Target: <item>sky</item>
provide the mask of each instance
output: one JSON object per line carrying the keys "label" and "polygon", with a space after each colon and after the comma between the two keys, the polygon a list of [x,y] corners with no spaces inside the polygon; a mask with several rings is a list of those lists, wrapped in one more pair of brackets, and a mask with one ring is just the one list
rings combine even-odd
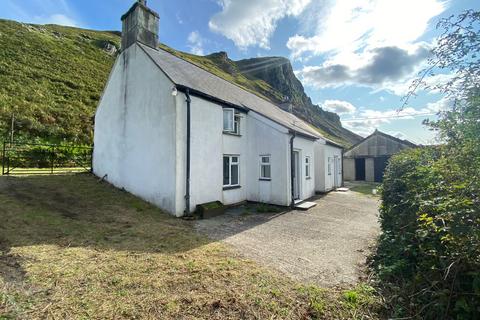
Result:
{"label": "sky", "polygon": [[[202,55],[225,50],[232,60],[265,56],[283,56],[289,58],[296,74],[314,103],[327,110],[336,112],[340,115],[343,126],[363,136],[367,135],[377,129],[401,138],[422,144],[436,143],[434,134],[421,124],[425,118],[435,119],[438,111],[449,107],[450,101],[437,92],[422,91],[404,107],[402,99],[408,91],[411,82],[426,65],[432,48],[441,32],[435,27],[439,19],[470,9],[480,10],[480,0],[148,0],[147,5],[160,14],[160,41],[176,49]],[[0,18],[32,23],[44,24],[49,23],[100,30],[121,30],[120,16],[128,10],[135,0],[0,0]],[[425,80],[430,83],[448,82],[449,74],[441,72]]]}

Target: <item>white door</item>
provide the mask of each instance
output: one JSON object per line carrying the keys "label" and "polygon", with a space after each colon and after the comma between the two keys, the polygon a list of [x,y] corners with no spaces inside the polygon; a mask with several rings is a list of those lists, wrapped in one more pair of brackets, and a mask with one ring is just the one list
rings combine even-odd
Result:
{"label": "white door", "polygon": [[298,151],[294,151],[293,162],[294,169],[293,174],[293,185],[294,191],[293,189],[294,200],[299,199],[300,197],[300,169],[299,164],[300,166],[299,159],[299,153]]}
{"label": "white door", "polygon": [[334,168],[333,172],[334,176],[334,188],[338,187],[339,185],[339,158],[338,156],[334,156]]}

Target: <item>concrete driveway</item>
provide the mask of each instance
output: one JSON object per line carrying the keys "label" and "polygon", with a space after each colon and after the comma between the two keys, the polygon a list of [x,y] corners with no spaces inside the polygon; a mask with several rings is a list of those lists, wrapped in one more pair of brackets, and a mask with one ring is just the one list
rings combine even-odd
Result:
{"label": "concrete driveway", "polygon": [[221,216],[195,222],[197,230],[216,240],[221,240],[233,246],[244,256],[285,273],[294,279],[306,283],[312,283],[325,287],[349,285],[357,282],[364,266],[369,246],[373,244],[379,232],[378,217],[378,199],[349,191],[347,192],[332,192],[316,200],[317,206],[307,211],[289,211],[281,213],[249,214],[239,214],[238,210]]}

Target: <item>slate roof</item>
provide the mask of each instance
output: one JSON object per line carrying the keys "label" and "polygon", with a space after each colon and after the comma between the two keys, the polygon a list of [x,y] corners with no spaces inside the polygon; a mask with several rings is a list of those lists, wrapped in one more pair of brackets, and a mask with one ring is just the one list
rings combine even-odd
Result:
{"label": "slate roof", "polygon": [[281,109],[272,103],[252,93],[205,70],[164,50],[160,49],[156,50],[140,43],[137,43],[153,61],[170,79],[175,85],[185,87],[199,92],[240,108],[251,110],[297,133],[316,139],[321,138],[325,139],[314,129],[304,121],[292,114]]}

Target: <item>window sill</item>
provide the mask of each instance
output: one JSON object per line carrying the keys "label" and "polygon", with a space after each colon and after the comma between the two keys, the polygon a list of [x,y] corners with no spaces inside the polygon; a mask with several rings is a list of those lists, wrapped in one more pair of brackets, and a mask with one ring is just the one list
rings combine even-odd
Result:
{"label": "window sill", "polygon": [[226,190],[230,190],[242,188],[241,187],[240,185],[236,185],[234,186],[224,186],[223,188],[224,192]]}
{"label": "window sill", "polygon": [[270,181],[273,179],[269,178],[259,178],[259,181]]}
{"label": "window sill", "polygon": [[223,134],[233,136],[240,137],[243,135],[239,134],[238,134],[226,131],[223,131]]}

